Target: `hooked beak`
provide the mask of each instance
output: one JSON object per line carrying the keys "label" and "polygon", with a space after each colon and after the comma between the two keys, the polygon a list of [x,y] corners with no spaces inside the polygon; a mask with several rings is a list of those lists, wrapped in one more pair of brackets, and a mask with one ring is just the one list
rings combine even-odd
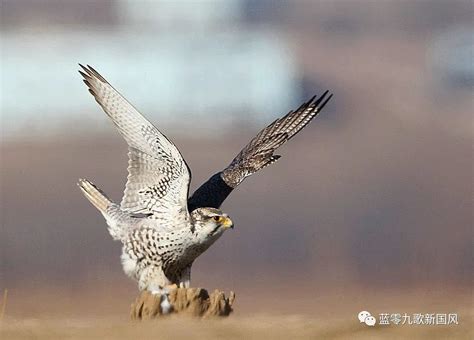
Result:
{"label": "hooked beak", "polygon": [[226,228],[230,228],[233,229],[234,227],[234,225],[232,221],[229,217],[225,216],[223,221],[222,226]]}

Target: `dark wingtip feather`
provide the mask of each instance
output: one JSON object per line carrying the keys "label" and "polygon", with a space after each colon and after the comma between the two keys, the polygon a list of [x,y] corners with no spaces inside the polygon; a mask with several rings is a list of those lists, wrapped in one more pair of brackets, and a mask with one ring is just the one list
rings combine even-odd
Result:
{"label": "dark wingtip feather", "polygon": [[92,88],[92,87],[89,81],[90,77],[89,79],[85,78],[84,80],[83,78],[83,82],[90,88]]}
{"label": "dark wingtip feather", "polygon": [[107,83],[106,79],[98,72],[91,66],[89,65],[87,65],[88,68],[90,73],[96,77],[96,78],[105,83]]}
{"label": "dark wingtip feather", "polygon": [[312,104],[313,102],[317,97],[317,95],[312,95],[314,96],[310,98],[310,100],[305,103],[305,106],[308,106]]}
{"label": "dark wingtip feather", "polygon": [[325,98],[329,91],[327,90],[313,103],[314,107],[318,107],[320,104]]}
{"label": "dark wingtip feather", "polygon": [[[324,102],[318,106],[318,112],[322,110],[324,107],[329,101],[333,96],[332,92]],[[325,92],[328,93],[328,91]]]}
{"label": "dark wingtip feather", "polygon": [[80,70],[78,71],[82,74],[85,74],[89,76],[90,77],[91,77],[91,73],[89,69],[87,69],[89,68],[79,63],[80,68],[81,66],[82,71]]}
{"label": "dark wingtip feather", "polygon": [[84,79],[84,80],[89,79],[91,79],[91,77],[85,73],[80,70],[77,72],[79,72]]}

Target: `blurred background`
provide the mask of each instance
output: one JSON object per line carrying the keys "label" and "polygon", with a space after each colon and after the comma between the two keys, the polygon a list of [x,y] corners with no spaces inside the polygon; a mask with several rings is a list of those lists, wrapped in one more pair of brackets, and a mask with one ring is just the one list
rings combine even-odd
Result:
{"label": "blurred background", "polygon": [[[126,145],[88,92],[77,72],[79,62],[92,65],[179,147],[193,171],[192,190],[225,166],[262,127],[314,95],[329,89],[335,95],[321,114],[298,136],[280,150],[281,161],[246,180],[222,206],[236,222],[235,230],[226,234],[193,266],[193,285],[237,291],[237,311],[259,310],[325,312],[369,306],[366,299],[375,297],[379,303],[387,296],[416,297],[410,302],[421,312],[451,312],[472,302],[472,126],[474,74],[473,58],[474,34],[472,1],[425,0],[407,1],[248,1],[66,1],[2,0],[1,7],[1,165],[0,290],[10,289],[9,313],[20,315],[79,313],[84,308],[95,313],[125,313],[136,294],[136,283],[124,276],[119,259],[121,244],[112,241],[102,217],[84,198],[75,185],[78,177],[93,180],[116,201],[120,200],[126,178]],[[428,307],[445,299],[454,305],[452,311]]]}

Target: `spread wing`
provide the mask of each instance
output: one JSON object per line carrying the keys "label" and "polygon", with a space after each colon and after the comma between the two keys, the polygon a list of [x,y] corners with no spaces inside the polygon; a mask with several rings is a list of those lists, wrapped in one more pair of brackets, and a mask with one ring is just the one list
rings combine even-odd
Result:
{"label": "spread wing", "polygon": [[191,175],[188,167],[179,151],[173,143],[148,121],[117,91],[96,71],[88,65],[87,67],[80,65],[82,69],[81,74],[84,78],[84,83],[88,86],[89,91],[113,122],[128,144],[129,148],[128,176],[123,198],[121,202],[121,208],[137,216],[160,220],[160,226],[169,228],[182,225],[188,221],[187,199]]}
{"label": "spread wing", "polygon": [[323,95],[318,98],[315,96],[308,101],[304,103],[297,109],[276,120],[257,134],[240,152],[233,160],[228,167],[213,176],[197,190],[188,201],[188,207],[191,210],[204,206],[208,206],[218,208],[227,197],[233,189],[237,187],[244,179],[261,169],[277,161],[281,156],[274,154],[275,150],[292,138],[306,126],[323,108],[331,98],[332,94],[328,95],[328,90]]}

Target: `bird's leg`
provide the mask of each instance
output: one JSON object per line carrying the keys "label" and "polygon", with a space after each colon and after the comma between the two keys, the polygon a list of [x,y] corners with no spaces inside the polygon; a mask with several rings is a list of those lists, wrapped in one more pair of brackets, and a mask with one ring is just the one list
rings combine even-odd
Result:
{"label": "bird's leg", "polygon": [[139,290],[147,290],[154,294],[167,294],[170,292],[164,288],[169,287],[171,283],[166,276],[161,268],[152,266],[146,268],[141,272],[139,280]]}
{"label": "bird's leg", "polygon": [[171,290],[177,289],[177,285],[171,283],[164,273],[162,268],[154,267],[147,267],[141,274],[139,281],[139,290],[144,290],[145,289],[149,291],[154,295],[160,295],[160,306],[162,314],[169,314],[172,310],[172,306],[169,300],[169,294]]}
{"label": "bird's leg", "polygon": [[190,287],[191,271],[191,266],[187,266],[181,273],[181,276],[179,282],[179,287],[182,288],[188,288]]}

